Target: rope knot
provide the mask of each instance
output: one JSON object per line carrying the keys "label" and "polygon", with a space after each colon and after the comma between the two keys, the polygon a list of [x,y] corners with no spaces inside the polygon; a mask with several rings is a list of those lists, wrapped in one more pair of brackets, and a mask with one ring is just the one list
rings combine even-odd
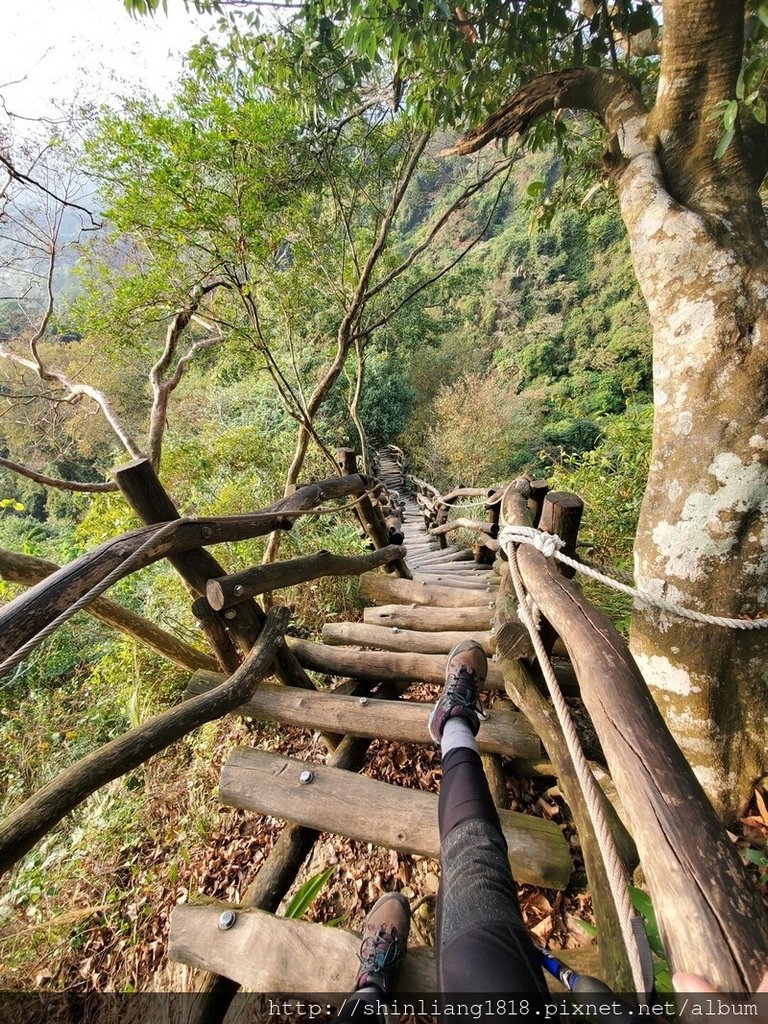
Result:
{"label": "rope knot", "polygon": [[532,527],[516,526],[507,526],[501,532],[499,537],[500,545],[506,549],[507,545],[517,543],[526,543],[531,544],[547,558],[552,557],[565,547],[565,542],[557,535],[538,530]]}

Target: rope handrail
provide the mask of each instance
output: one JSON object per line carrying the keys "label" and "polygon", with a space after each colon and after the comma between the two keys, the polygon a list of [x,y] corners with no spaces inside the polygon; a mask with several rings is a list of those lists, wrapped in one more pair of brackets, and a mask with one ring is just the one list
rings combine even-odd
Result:
{"label": "rope handrail", "polygon": [[[513,535],[517,531],[540,533],[528,527],[506,527],[500,536],[500,542],[508,557],[511,577],[518,602],[518,615],[530,634],[535,652],[549,691],[592,823],[595,829],[631,970],[637,993],[645,995],[650,991],[653,976],[650,952],[641,917],[634,912],[625,871],[604,810],[600,791],[585,756],[570,712],[566,703],[540,635],[539,628],[520,574]],[[552,540],[561,540],[545,535]]]}
{"label": "rope handrail", "polygon": [[576,571],[634,599],[642,604],[656,607],[668,613],[694,621],[726,628],[745,630],[768,628],[768,617],[760,618],[736,618],[709,614],[684,607],[651,594],[646,591],[620,582],[594,568],[563,554],[564,543],[560,537],[531,527],[515,526],[505,526],[501,532],[499,538],[501,547],[506,551],[509,545],[521,543],[531,544],[546,557],[552,557]]}

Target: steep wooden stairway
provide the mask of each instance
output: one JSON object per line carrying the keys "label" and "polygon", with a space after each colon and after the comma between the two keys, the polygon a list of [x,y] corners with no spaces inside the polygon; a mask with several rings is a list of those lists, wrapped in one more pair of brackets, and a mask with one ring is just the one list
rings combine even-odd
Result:
{"label": "steep wooden stairway", "polygon": [[[448,650],[463,637],[479,638],[490,655],[495,647],[492,625],[498,581],[490,566],[480,566],[452,545],[444,548],[426,531],[416,500],[403,490],[402,471],[393,457],[383,455],[378,474],[402,509],[404,543],[413,581],[371,571],[360,578],[360,593],[369,603],[362,623],[326,623],[320,643],[288,638],[289,647],[304,668],[349,680],[338,689],[313,691],[263,684],[239,713],[246,716],[319,730],[332,751],[323,765],[257,749],[234,748],[222,770],[219,795],[223,804],[288,821],[282,842],[263,866],[243,905],[179,905],[172,915],[169,957],[209,972],[208,989],[216,987],[215,976],[224,976],[253,992],[347,992],[354,982],[359,938],[346,930],[278,917],[274,912],[287,888],[282,870],[282,893],[258,882],[271,871],[270,859],[295,857],[296,836],[303,838],[305,852],[320,830],[403,852],[438,858],[437,795],[379,781],[358,774],[371,738],[401,743],[428,744],[428,705],[408,694],[413,682],[442,684]],[[571,874],[570,852],[558,825],[548,820],[499,808],[514,876],[521,881],[561,890]],[[492,781],[499,787],[501,756],[535,762],[541,755],[541,743],[529,723],[507,700],[498,668],[491,662],[486,686],[500,693],[477,739]],[[426,946],[409,952],[401,981],[402,991],[429,993],[436,989],[433,951]],[[219,684],[224,676],[200,670],[192,678],[187,695],[198,694]]]}

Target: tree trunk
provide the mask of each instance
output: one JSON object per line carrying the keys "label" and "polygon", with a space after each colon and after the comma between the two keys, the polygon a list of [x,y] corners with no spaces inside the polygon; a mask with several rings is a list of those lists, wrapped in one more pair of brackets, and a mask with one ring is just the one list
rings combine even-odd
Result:
{"label": "tree trunk", "polygon": [[[680,207],[654,178],[634,172],[631,162],[618,181],[622,213],[629,230],[635,271],[649,309],[654,335],[654,427],[652,461],[635,547],[636,578],[641,588],[687,608],[732,617],[754,617],[768,608],[765,567],[768,548],[768,332],[766,259],[754,260],[754,240],[726,232],[722,223]],[[736,815],[754,780],[766,771],[765,737],[768,718],[768,630],[743,631],[699,624],[653,609],[641,609],[634,616],[631,648],[665,719],[717,809],[726,816]]]}

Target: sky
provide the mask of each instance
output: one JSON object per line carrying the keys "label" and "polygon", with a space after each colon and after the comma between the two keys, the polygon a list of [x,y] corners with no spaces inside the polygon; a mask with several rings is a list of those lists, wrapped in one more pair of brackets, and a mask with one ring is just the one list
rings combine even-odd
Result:
{"label": "sky", "polygon": [[77,97],[85,101],[103,102],[142,87],[167,97],[181,68],[181,54],[200,38],[211,23],[186,11],[182,0],[170,0],[168,17],[161,12],[154,18],[132,18],[120,0],[2,0],[2,30],[0,34],[0,90],[8,110],[25,118],[56,115],[56,103],[64,104]]}

